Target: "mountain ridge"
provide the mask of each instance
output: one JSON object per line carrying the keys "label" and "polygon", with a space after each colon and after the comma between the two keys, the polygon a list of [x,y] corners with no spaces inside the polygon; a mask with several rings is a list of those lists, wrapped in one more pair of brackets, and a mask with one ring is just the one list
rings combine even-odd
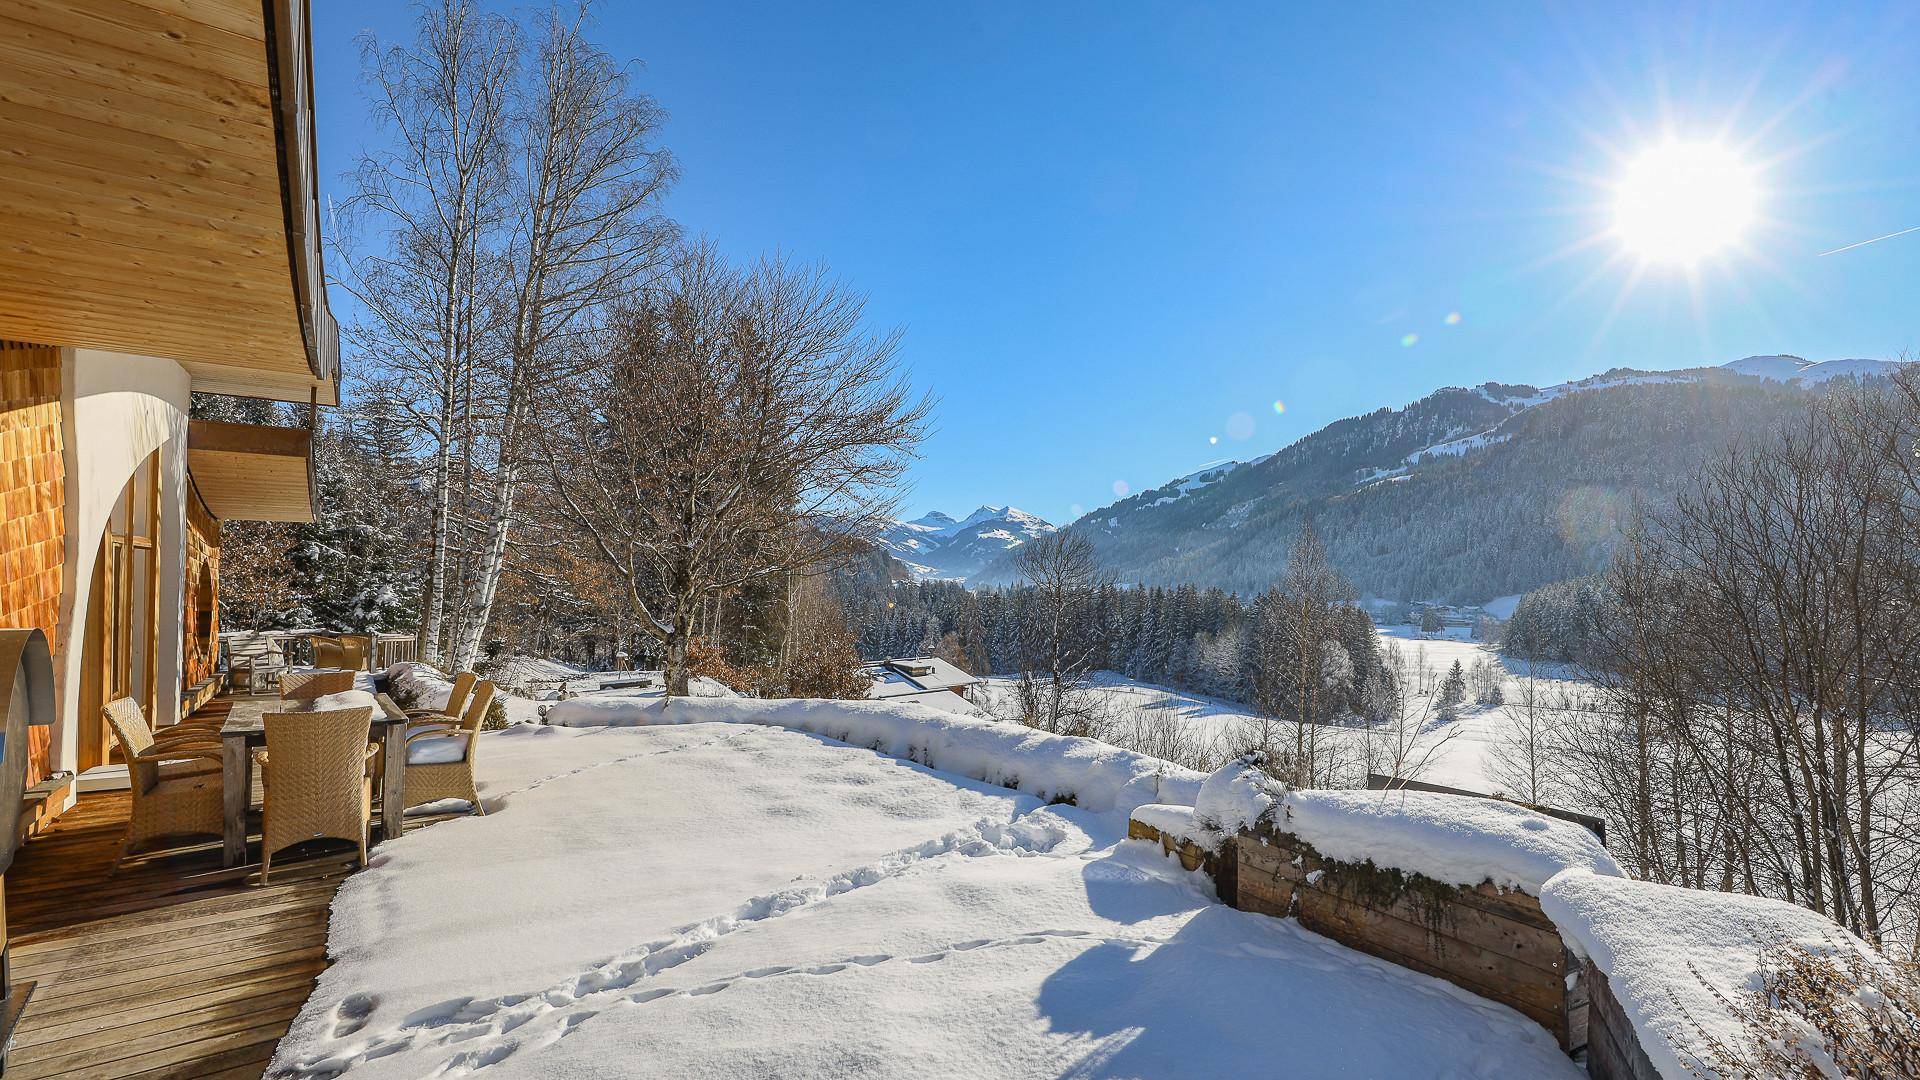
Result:
{"label": "mountain ridge", "polygon": [[897,520],[876,537],[877,545],[905,565],[914,576],[923,579],[945,579],[965,581],[987,565],[1034,538],[1056,531],[1056,527],[1042,518],[1008,505],[984,504],[960,520],[937,509],[910,521]]}
{"label": "mountain ridge", "polygon": [[[1217,463],[1089,512],[1064,527],[1087,534],[1122,581],[1154,585],[1215,585],[1242,593],[1261,591],[1277,577],[1292,536],[1304,519],[1314,519],[1336,563],[1363,593],[1389,598],[1476,602],[1599,569],[1610,554],[1618,521],[1634,503],[1668,500],[1695,466],[1723,450],[1736,433],[1776,427],[1833,380],[1882,377],[1901,365],[1865,359],[1816,362],[1781,353],[1671,372],[1621,367],[1548,387],[1490,382],[1473,387],[1444,387],[1399,409],[1385,408],[1334,422],[1252,462]],[[971,584],[1006,584],[1016,577],[1005,553],[967,578]]]}

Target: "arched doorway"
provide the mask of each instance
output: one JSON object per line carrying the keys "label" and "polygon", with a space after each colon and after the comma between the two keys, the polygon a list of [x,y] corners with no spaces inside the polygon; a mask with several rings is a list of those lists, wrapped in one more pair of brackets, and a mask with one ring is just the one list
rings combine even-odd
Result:
{"label": "arched doorway", "polygon": [[78,766],[82,771],[108,762],[111,742],[101,711],[105,703],[132,696],[152,723],[157,704],[158,546],[161,486],[160,450],[156,450],[141,463],[120,493],[101,538],[90,584],[81,654]]}

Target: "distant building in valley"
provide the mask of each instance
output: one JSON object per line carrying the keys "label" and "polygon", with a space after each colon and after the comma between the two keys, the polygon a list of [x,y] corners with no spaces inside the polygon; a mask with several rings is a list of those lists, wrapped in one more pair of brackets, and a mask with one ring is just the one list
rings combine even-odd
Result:
{"label": "distant building in valley", "polygon": [[939,657],[893,658],[868,664],[862,669],[873,682],[868,695],[872,699],[912,701],[945,710],[973,714],[978,712],[967,697],[968,690],[981,681],[955,665]]}

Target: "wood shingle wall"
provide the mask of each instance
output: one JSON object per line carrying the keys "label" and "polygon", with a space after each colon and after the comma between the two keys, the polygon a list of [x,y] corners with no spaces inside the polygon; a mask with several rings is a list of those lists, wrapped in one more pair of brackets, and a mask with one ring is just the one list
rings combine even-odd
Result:
{"label": "wood shingle wall", "polygon": [[[60,352],[57,348],[0,340],[0,628],[41,628],[56,651],[60,646],[59,619],[65,560],[65,480],[63,455]],[[49,769],[50,727],[33,727],[28,784],[43,779]]]}

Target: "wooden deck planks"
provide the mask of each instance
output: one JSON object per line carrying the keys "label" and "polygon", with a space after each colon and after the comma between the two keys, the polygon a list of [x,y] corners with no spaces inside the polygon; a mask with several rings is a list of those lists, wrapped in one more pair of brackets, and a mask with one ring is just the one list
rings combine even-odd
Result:
{"label": "wooden deck planks", "polygon": [[[24,844],[4,880],[14,979],[37,982],[6,1061],[6,1080],[67,1077],[137,1080],[250,1080],[260,1077],[326,964],[325,943],[332,898],[341,881],[356,868],[351,850],[332,842],[296,847],[276,858],[272,884],[258,885],[258,861],[224,869],[218,836],[156,849],[114,869],[131,811],[128,793],[85,794],[45,832]],[[218,697],[194,712],[194,719],[224,720],[232,702]],[[409,829],[459,814],[409,818]],[[251,828],[249,856],[257,855],[258,829]]]}
{"label": "wooden deck planks", "polygon": [[112,875],[129,811],[129,795],[87,794],[45,834],[25,844],[6,878],[15,978],[38,983],[7,1059],[7,1080],[79,1076],[109,1078],[259,1077],[324,966],[328,908],[336,888],[353,866],[349,858],[329,851],[277,864],[272,885],[257,886],[257,865],[222,871],[217,840],[134,860]]}

